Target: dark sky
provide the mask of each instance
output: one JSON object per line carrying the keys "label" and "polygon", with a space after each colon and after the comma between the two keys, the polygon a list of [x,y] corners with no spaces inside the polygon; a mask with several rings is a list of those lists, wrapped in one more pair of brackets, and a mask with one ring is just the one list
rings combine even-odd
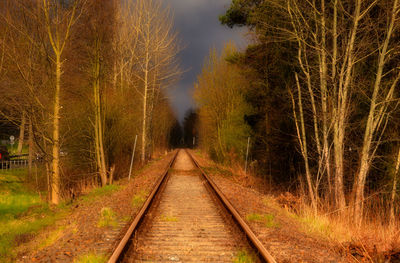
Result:
{"label": "dark sky", "polygon": [[183,44],[185,48],[180,54],[181,67],[185,71],[180,81],[176,86],[171,88],[169,92],[170,99],[180,121],[182,121],[185,113],[189,108],[195,106],[192,98],[193,88],[193,84],[201,70],[203,63],[209,52],[210,48],[216,48],[220,51],[226,42],[233,41],[239,48],[245,46],[245,42],[244,29],[231,29],[225,26],[221,25],[218,19],[219,15],[223,14],[229,6],[231,0],[165,0],[165,4],[169,4],[174,14],[176,31],[178,31]]}

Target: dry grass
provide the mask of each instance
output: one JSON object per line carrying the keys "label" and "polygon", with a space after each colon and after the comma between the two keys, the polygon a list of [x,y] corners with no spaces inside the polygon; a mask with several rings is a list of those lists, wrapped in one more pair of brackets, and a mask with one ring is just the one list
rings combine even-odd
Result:
{"label": "dry grass", "polygon": [[[396,223],[391,225],[387,223],[387,219],[381,211],[374,211],[367,209],[363,223],[360,227],[356,227],[349,212],[345,211],[339,215],[325,212],[327,211],[319,211],[318,215],[314,215],[313,210],[302,201],[296,213],[285,209],[287,214],[301,223],[303,231],[320,236],[336,243],[345,250],[352,248],[357,255],[372,262],[380,262],[381,259],[395,253],[400,253],[400,222],[398,218]],[[359,259],[353,258],[357,261]]]}
{"label": "dry grass", "polygon": [[[354,239],[356,240],[362,245],[366,247],[367,251],[374,251],[385,254],[390,251],[400,253],[400,240],[399,236],[400,232],[400,224],[399,219],[395,223],[391,225],[383,223],[375,219],[371,220],[368,220],[368,222],[365,222],[359,230],[353,227],[352,228],[351,232],[353,232]],[[348,226],[351,228],[351,225]]]}
{"label": "dry grass", "polygon": [[[348,256],[358,262],[384,262],[393,254],[400,258],[400,216],[397,216],[397,221],[392,225],[388,225],[388,208],[383,205],[386,202],[376,194],[368,202],[365,206],[365,216],[364,221],[360,228],[356,227],[349,212],[336,213],[332,213],[332,209],[326,206],[319,210],[316,216],[310,206],[308,205],[304,196],[294,196],[290,194],[286,195],[280,192],[270,193],[263,196],[263,203],[281,214],[294,219],[299,222],[301,231],[310,235],[319,237],[326,240],[335,247],[340,248],[345,252],[355,254]],[[204,164],[215,172],[245,187],[254,189],[263,194],[268,187],[263,186],[263,192],[258,189],[263,183],[261,178],[245,174],[241,166],[237,164],[233,164],[229,167],[215,163],[205,156],[195,152],[199,156],[203,158]],[[281,202],[282,195],[286,202]],[[258,220],[255,216],[252,220]],[[220,170],[226,170],[222,173]],[[326,203],[322,200],[322,204]],[[231,173],[231,176],[226,176]]]}

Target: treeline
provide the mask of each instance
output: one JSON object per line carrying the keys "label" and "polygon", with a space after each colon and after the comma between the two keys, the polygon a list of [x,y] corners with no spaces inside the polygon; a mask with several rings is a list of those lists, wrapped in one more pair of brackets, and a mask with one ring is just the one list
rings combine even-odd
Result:
{"label": "treeline", "polygon": [[231,63],[226,60],[235,55],[236,50],[232,44],[226,45],[222,55],[220,57],[215,50],[210,51],[209,58],[207,60],[195,86],[194,98],[199,106],[198,113],[199,120],[198,125],[199,134],[202,146],[206,147],[212,158],[219,161],[233,161],[238,158],[243,159],[246,148],[247,137],[250,133],[250,127],[244,122],[244,117],[250,113],[250,106],[245,97],[247,91],[249,86],[245,77],[241,74],[240,69],[237,65]]}
{"label": "treeline", "polygon": [[178,37],[173,28],[173,20],[170,10],[157,0],[126,0],[118,1],[82,0],[69,1],[49,0],[10,0],[0,2],[0,114],[10,122],[20,127],[19,142],[26,136],[29,146],[29,170],[31,171],[33,158],[38,157],[43,160],[47,176],[47,183],[51,202],[57,204],[82,180],[93,180],[101,185],[111,184],[115,176],[121,176],[127,165],[134,146],[135,135],[138,135],[137,149],[142,163],[156,151],[163,151],[169,147],[171,132],[177,121],[164,91],[180,76],[177,54],[180,50]]}
{"label": "treeline", "polygon": [[306,191],[309,202],[315,213],[320,209],[347,216],[359,226],[368,213],[372,195],[383,203],[380,212],[385,215],[385,220],[394,223],[398,208],[398,175],[400,163],[400,150],[398,126],[399,108],[400,53],[400,28],[399,18],[400,4],[398,0],[373,1],[320,0],[316,1],[281,0],[264,1],[254,0],[234,0],[226,13],[220,17],[220,21],[227,26],[246,26],[253,41],[243,52],[236,52],[228,47],[222,56],[216,59],[213,51],[198,80],[195,98],[198,104],[200,139],[203,147],[207,147],[211,155],[222,161],[229,160],[228,151],[242,159],[247,136],[251,136],[251,152],[256,172],[260,174],[269,174],[276,183],[289,187],[294,184]]}

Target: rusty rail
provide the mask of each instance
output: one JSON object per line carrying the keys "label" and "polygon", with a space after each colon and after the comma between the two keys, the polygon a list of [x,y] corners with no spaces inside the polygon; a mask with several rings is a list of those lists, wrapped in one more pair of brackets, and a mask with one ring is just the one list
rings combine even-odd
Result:
{"label": "rusty rail", "polygon": [[257,251],[263,261],[270,263],[276,263],[276,261],[271,255],[247,224],[222,192],[209,176],[208,176],[200,166],[196,159],[192,155],[187,149],[186,151],[196,166],[201,172],[202,175],[223,205],[232,215],[234,220],[237,224],[243,231],[246,235],[247,238],[251,244]]}
{"label": "rusty rail", "polygon": [[179,151],[178,149],[168,165],[166,169],[155,185],[155,186],[149,196],[146,200],[139,212],[134,219],[124,236],[121,240],[111,256],[108,261],[108,263],[113,263],[118,262],[121,258],[131,237],[134,232],[138,228],[154,199],[154,198],[159,191],[162,185],[167,179],[169,170],[174,162]]}

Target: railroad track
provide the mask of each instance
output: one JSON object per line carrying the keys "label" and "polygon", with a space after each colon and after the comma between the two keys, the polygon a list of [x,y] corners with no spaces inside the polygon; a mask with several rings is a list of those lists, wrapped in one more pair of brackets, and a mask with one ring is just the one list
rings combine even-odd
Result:
{"label": "railroad track", "polygon": [[257,262],[276,262],[248,226],[235,209],[211,179],[199,165],[195,158],[187,150],[178,150],[175,154],[165,171],[156,184],[153,190],[109,259],[108,263],[121,262],[231,262],[237,257],[238,253],[245,253],[254,257]]}

